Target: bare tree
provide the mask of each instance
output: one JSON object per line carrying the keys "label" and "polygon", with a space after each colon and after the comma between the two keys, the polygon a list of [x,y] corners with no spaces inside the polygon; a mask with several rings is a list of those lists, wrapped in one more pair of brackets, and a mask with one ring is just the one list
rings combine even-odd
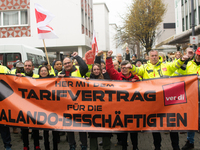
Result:
{"label": "bare tree", "polygon": [[132,4],[128,10],[130,10],[129,11],[124,19],[125,21],[124,25],[120,30],[120,34],[118,34],[119,38],[121,38],[121,42],[133,43],[133,44],[137,43],[134,41],[138,41],[142,44],[141,45],[145,47],[147,53],[150,51],[154,42],[155,38],[156,29],[161,22],[163,21],[163,17],[166,11],[167,7],[162,1],[163,0],[134,0]]}

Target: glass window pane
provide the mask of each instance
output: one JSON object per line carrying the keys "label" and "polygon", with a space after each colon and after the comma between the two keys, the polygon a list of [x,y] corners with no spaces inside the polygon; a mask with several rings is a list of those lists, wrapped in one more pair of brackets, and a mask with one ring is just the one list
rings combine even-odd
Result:
{"label": "glass window pane", "polygon": [[82,25],[84,25],[84,12],[82,8],[81,11],[81,15],[82,19],[81,17],[82,21]]}
{"label": "glass window pane", "polygon": [[42,56],[37,55],[37,59],[38,65],[41,64],[42,64],[43,58]]}
{"label": "glass window pane", "polygon": [[3,25],[18,25],[19,24],[18,19],[18,11],[11,11],[9,12],[3,12]]}
{"label": "glass window pane", "polygon": [[21,60],[21,55],[18,53],[9,53],[11,54],[7,54],[6,57],[7,62],[6,66],[10,69],[12,68],[14,63],[18,60]]}
{"label": "glass window pane", "polygon": [[4,60],[3,62],[3,54],[0,54],[0,64],[3,64]]}
{"label": "glass window pane", "polygon": [[38,68],[39,64],[38,65],[37,57],[35,56],[38,56],[33,54],[27,53],[27,56],[28,60],[32,60],[33,64],[34,67],[37,68]]}
{"label": "glass window pane", "polygon": [[21,13],[21,24],[28,24],[27,19],[27,10],[22,10]]}

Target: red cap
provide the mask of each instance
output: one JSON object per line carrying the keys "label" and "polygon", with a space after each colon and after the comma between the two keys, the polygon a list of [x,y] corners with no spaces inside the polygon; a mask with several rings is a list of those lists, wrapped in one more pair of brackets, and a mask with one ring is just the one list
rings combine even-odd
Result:
{"label": "red cap", "polygon": [[200,47],[198,47],[195,53],[198,55],[200,55]]}

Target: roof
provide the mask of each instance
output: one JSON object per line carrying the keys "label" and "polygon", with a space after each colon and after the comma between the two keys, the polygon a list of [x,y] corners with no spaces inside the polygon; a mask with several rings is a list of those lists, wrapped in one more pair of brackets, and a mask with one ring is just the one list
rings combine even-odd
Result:
{"label": "roof", "polygon": [[106,8],[109,13],[109,10],[106,4],[107,3],[93,3],[93,5],[105,5]]}

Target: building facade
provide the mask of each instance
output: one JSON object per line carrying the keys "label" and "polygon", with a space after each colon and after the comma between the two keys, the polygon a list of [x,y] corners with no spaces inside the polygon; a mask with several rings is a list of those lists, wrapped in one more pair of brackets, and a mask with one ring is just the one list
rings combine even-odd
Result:
{"label": "building facade", "polygon": [[[172,40],[167,43],[172,44],[176,44],[182,47],[182,48],[190,46],[190,36],[192,36],[192,5],[191,0],[175,0],[175,10],[176,28],[176,34]],[[194,34],[196,37],[197,35],[199,40],[200,38],[200,0],[193,0],[193,4],[194,20],[194,27],[195,25]],[[197,45],[199,45],[198,43]]]}
{"label": "building facade", "polygon": [[99,52],[100,51],[106,51],[110,50],[109,32],[109,10],[106,4],[104,3],[95,3],[93,4],[94,20],[94,29],[96,33],[97,43]]}
{"label": "building facade", "polygon": [[[180,34],[181,33],[192,28],[192,21],[191,4],[191,0],[175,0],[175,12],[176,16],[175,14],[176,20],[176,34]],[[194,9],[194,18],[195,26],[199,25],[200,23],[200,0],[193,0],[194,6],[193,5]]]}
{"label": "building facade", "polygon": [[167,12],[164,14],[163,19],[163,20],[158,27],[156,37],[154,48],[155,48],[160,51],[164,52],[165,54],[176,51],[176,46],[167,45],[163,45],[163,42],[167,40],[169,38],[175,34],[176,34],[176,30],[175,15],[175,11],[174,0],[163,0],[163,2],[167,7]]}
{"label": "building facade", "polygon": [[59,38],[57,39],[46,39],[45,41],[47,48],[47,52],[58,52],[71,53],[77,51],[81,57],[91,48],[93,31],[94,18],[93,17],[93,0],[75,0],[71,1],[61,0],[57,1],[53,0],[36,0],[32,1],[28,0],[0,0],[0,44],[22,44],[34,47],[40,48],[44,47],[42,40],[38,39],[36,21],[35,14],[34,3],[38,3],[45,9],[51,12],[55,17],[50,23],[50,25],[54,30]]}
{"label": "building facade", "polygon": [[[161,45],[175,45],[177,48],[177,50],[182,50],[182,52],[188,47],[193,45],[190,42],[190,36],[192,36],[192,15],[191,0],[174,0],[175,12],[175,21],[176,33],[161,43],[160,43],[159,47]],[[194,35],[198,37],[199,40],[200,38],[200,0],[193,0],[193,4],[194,20]],[[200,43],[198,39],[197,41],[199,42],[193,47],[195,48],[200,45],[198,44]]]}

